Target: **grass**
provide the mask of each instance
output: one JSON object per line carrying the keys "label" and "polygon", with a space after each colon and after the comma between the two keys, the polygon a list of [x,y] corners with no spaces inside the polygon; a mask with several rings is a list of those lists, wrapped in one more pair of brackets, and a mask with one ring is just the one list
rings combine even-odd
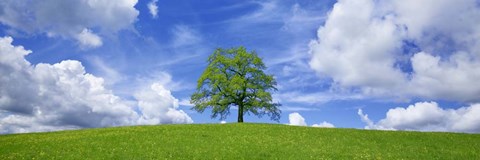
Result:
{"label": "grass", "polygon": [[440,133],[420,132],[386,131],[301,127],[272,124],[199,124],[177,125],[142,126],[93,129],[44,133],[0,135],[0,159],[476,159],[480,158],[480,134]]}

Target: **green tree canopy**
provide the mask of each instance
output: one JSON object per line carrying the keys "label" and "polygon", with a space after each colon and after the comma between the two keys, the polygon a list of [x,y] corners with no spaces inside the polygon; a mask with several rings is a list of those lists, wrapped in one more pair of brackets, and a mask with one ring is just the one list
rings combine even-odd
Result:
{"label": "green tree canopy", "polygon": [[212,107],[212,119],[220,115],[220,119],[225,119],[230,113],[230,107],[234,106],[238,106],[238,122],[243,122],[243,115],[251,113],[259,117],[261,117],[266,114],[273,120],[278,121],[280,117],[281,112],[278,108],[281,104],[272,102],[271,92],[276,91],[276,82],[273,76],[265,74],[266,67],[261,58],[253,51],[249,53],[244,47],[240,47],[225,50],[220,48],[215,50],[213,54],[208,57],[208,65],[199,79],[195,93],[191,97],[191,102],[194,106],[193,109],[201,113],[207,108]]}

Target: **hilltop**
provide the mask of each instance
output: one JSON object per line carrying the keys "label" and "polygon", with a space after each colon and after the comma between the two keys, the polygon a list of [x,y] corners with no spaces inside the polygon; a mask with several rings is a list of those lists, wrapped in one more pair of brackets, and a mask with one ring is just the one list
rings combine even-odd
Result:
{"label": "hilltop", "polygon": [[352,159],[439,159],[474,159],[480,157],[480,134],[445,133],[365,130],[349,129],[303,127],[273,124],[253,124],[249,123],[239,124],[234,123],[230,124],[197,124],[175,125],[141,126],[103,128],[53,132],[4,135],[0,135],[0,159],[39,159],[93,159],[178,159],[270,159]]}

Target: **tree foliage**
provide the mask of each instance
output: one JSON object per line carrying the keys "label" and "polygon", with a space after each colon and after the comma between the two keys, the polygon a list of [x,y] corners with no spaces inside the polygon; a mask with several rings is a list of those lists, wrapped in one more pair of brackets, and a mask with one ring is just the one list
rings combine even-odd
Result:
{"label": "tree foliage", "polygon": [[278,108],[281,104],[272,102],[271,92],[277,90],[276,86],[276,82],[273,76],[265,74],[266,67],[261,58],[253,51],[249,53],[244,47],[240,47],[225,50],[220,48],[215,50],[213,54],[208,57],[208,65],[199,79],[195,93],[191,97],[191,102],[194,106],[193,109],[201,113],[207,108],[212,107],[212,119],[220,115],[220,119],[225,119],[230,113],[230,107],[234,106],[238,106],[238,122],[243,122],[243,115],[251,113],[259,117],[261,117],[266,114],[273,120],[278,121],[280,117],[281,112]]}

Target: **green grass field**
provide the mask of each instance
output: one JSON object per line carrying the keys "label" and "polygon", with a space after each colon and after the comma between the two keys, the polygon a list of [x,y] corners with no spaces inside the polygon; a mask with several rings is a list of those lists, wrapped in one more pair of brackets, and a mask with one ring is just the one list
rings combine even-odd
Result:
{"label": "green grass field", "polygon": [[391,131],[383,131],[302,127],[272,124],[246,124],[199,124],[177,125],[142,126],[94,129],[40,133],[5,135],[0,135],[0,159],[137,159],[480,159],[480,134],[438,133]]}

